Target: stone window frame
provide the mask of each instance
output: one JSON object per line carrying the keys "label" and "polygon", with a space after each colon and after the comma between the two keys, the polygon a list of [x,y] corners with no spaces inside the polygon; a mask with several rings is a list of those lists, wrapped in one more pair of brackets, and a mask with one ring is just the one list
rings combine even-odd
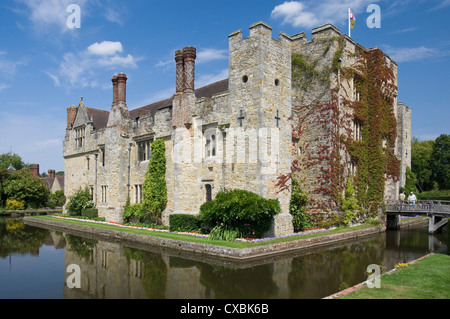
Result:
{"label": "stone window frame", "polygon": [[74,129],[75,131],[75,146],[76,148],[80,148],[85,146],[85,136],[86,126],[84,125],[82,126],[80,126]]}
{"label": "stone window frame", "polygon": [[216,125],[210,125],[206,127],[205,128],[203,132],[204,141],[203,146],[204,144],[204,156],[205,160],[215,159],[218,154],[218,140],[220,132],[219,133],[218,126]]}
{"label": "stone window frame", "polygon": [[137,163],[147,162],[151,160],[152,155],[151,150],[151,144],[152,144],[154,140],[154,136],[152,135],[143,135],[145,136],[141,136],[134,138],[134,141],[136,145],[136,157]]}
{"label": "stone window frame", "polygon": [[142,194],[143,186],[142,184],[135,184],[135,203],[142,203],[143,197],[143,192]]}
{"label": "stone window frame", "polygon": [[99,149],[100,161],[101,167],[105,167],[106,165],[106,158],[105,145],[99,145]]}
{"label": "stone window frame", "polygon": [[356,120],[353,120],[353,140],[358,141],[362,141],[362,124]]}
{"label": "stone window frame", "polygon": [[101,203],[103,204],[107,204],[108,202],[108,186],[106,185],[102,185],[101,188],[102,194],[101,199]]}

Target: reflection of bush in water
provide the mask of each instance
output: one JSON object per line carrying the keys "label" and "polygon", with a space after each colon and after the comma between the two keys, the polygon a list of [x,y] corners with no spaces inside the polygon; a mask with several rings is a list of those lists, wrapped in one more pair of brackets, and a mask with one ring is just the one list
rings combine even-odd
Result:
{"label": "reflection of bush in water", "polygon": [[268,264],[245,269],[239,269],[217,266],[198,262],[197,266],[201,272],[200,282],[207,287],[214,291],[214,298],[221,298],[246,299],[251,298],[256,299],[263,298],[276,298],[278,294],[278,288],[273,279],[273,264]]}
{"label": "reflection of bush in water", "polygon": [[38,252],[40,247],[44,244],[50,235],[50,231],[43,229],[26,225],[24,224],[22,219],[0,218],[0,258],[5,258],[13,253],[23,254],[34,253]]}
{"label": "reflection of bush in water", "polygon": [[98,242],[99,241],[95,240],[87,239],[72,235],[68,234],[66,235],[67,243],[68,241],[70,251],[73,251],[78,257],[83,258],[89,260],[93,250]]}
{"label": "reflection of bush in water", "polygon": [[131,258],[132,259],[143,263],[142,279],[147,298],[152,299],[165,299],[167,276],[167,267],[160,254],[153,253],[132,248],[124,247],[124,253],[126,258],[129,264]]}

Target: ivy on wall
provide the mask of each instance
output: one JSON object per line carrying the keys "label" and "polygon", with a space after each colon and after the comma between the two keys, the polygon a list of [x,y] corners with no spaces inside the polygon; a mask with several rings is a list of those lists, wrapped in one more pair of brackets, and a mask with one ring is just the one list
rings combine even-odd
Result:
{"label": "ivy on wall", "polygon": [[[360,209],[376,212],[383,199],[386,179],[391,178],[397,182],[400,172],[400,162],[394,154],[397,132],[396,116],[393,107],[397,90],[394,72],[386,62],[383,52],[378,49],[371,50],[359,49],[353,55],[344,51],[344,37],[321,39],[323,52],[315,51],[312,56],[294,53],[292,57],[292,66],[293,86],[299,88],[297,99],[301,100],[309,89],[309,105],[294,105],[294,111],[299,114],[293,126],[293,144],[297,143],[310,126],[319,128],[322,136],[316,136],[314,140],[302,141],[302,161],[294,160],[292,168],[293,175],[298,171],[315,169],[317,181],[309,193],[323,194],[321,201],[310,198],[310,208],[329,212],[328,217],[336,218],[331,212],[342,206],[342,195],[345,191],[348,178],[345,174],[348,158],[341,158],[346,152],[357,165],[355,180],[356,196]],[[341,94],[341,104],[338,103],[338,88],[331,88],[331,79],[336,78],[339,70],[342,81],[353,79],[360,98],[358,102],[344,98],[353,94]],[[353,120],[361,125],[361,140],[353,140]],[[344,55],[355,62],[352,66],[342,67],[340,58]],[[285,187],[292,175],[285,175],[279,178],[279,188]],[[341,112],[341,107],[354,111],[349,113]]]}
{"label": "ivy on wall", "polygon": [[156,139],[151,145],[152,157],[151,157],[147,171],[143,185],[143,204],[151,219],[157,222],[160,222],[161,215],[165,208],[167,203],[167,189],[165,176],[166,170],[165,145],[164,141],[160,139]]}

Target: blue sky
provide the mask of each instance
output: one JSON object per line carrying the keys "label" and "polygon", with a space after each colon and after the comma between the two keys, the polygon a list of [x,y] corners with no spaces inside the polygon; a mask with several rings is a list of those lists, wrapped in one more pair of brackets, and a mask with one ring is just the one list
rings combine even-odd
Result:
{"label": "blue sky", "polygon": [[[62,147],[66,124],[66,108],[79,102],[82,95],[86,106],[109,110],[112,99],[111,76],[122,71],[128,75],[127,100],[129,110],[169,97],[174,93],[175,83],[174,51],[189,45],[197,47],[198,57],[196,63],[196,87],[228,77],[228,35],[240,28],[248,36],[248,27],[255,22],[262,21],[272,26],[275,39],[281,31],[291,35],[304,31],[310,40],[312,28],[331,22],[343,33],[347,33],[347,10],[349,6],[356,17],[356,24],[352,32],[353,39],[367,48],[376,46],[381,48],[397,61],[399,73],[399,100],[412,107],[413,121],[413,135],[421,140],[435,139],[441,134],[450,134],[450,27],[448,21],[450,14],[450,0],[407,0],[397,1],[355,0],[253,1],[217,0],[212,1],[94,0],[9,0],[0,2],[0,154],[10,152],[10,147],[27,162],[40,164],[41,172],[49,169],[64,170]],[[365,20],[374,12],[366,12],[370,4],[377,4],[381,10],[381,28],[369,28]],[[69,28],[67,22],[73,11],[66,11],[71,3],[80,6],[81,28]]]}

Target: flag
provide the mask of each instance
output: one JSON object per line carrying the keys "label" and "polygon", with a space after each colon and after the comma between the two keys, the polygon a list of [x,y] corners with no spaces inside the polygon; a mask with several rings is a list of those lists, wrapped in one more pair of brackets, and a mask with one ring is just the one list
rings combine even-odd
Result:
{"label": "flag", "polygon": [[349,10],[349,17],[350,25],[351,29],[353,29],[356,21],[354,14],[352,13],[350,9]]}

